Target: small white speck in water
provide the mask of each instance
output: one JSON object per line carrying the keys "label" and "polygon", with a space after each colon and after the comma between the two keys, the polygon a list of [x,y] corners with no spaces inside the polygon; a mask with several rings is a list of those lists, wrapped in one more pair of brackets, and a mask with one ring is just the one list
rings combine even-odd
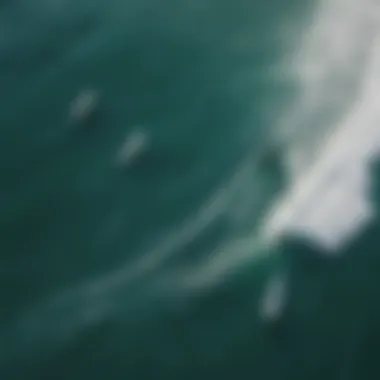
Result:
{"label": "small white speck in water", "polygon": [[70,119],[76,122],[80,122],[85,121],[94,113],[99,103],[100,95],[96,90],[92,89],[88,89],[83,91],[71,102],[70,107],[69,116],[70,114]]}
{"label": "small white speck in water", "polygon": [[274,322],[278,320],[282,317],[286,302],[286,284],[282,276],[276,276],[271,278],[267,284],[262,298],[259,307],[259,311],[261,318],[265,321],[270,322]]}
{"label": "small white speck in water", "polygon": [[149,136],[146,131],[137,130],[132,132],[128,135],[121,148],[118,154],[118,162],[125,166],[129,166],[133,164],[140,156],[146,152],[149,147]]}

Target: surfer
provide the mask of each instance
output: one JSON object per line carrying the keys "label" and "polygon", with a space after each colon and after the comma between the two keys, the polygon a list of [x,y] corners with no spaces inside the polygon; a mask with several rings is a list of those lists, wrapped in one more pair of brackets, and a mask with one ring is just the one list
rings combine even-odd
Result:
{"label": "surfer", "polygon": [[281,319],[284,313],[286,307],[287,301],[287,293],[288,289],[287,282],[284,275],[277,275],[268,280],[259,307],[259,313],[263,321],[272,323],[277,321]]}
{"label": "surfer", "polygon": [[282,173],[281,176],[282,177],[284,172],[283,157],[283,150],[276,144],[271,144],[271,145],[264,147],[260,153],[259,152],[258,163],[260,168],[266,170],[270,170],[271,172],[275,172]]}
{"label": "surfer", "polygon": [[98,92],[92,89],[88,89],[80,93],[71,103],[69,112],[69,116],[72,121],[77,122],[86,122],[95,112],[98,106],[100,97]]}
{"label": "surfer", "polygon": [[118,162],[125,166],[129,166],[135,162],[142,155],[148,150],[150,143],[149,135],[145,131],[137,130],[130,133],[125,140],[118,154]]}
{"label": "surfer", "polygon": [[276,163],[279,157],[279,152],[276,146],[270,146],[265,148],[264,148],[260,154],[259,162],[264,166],[270,166]]}

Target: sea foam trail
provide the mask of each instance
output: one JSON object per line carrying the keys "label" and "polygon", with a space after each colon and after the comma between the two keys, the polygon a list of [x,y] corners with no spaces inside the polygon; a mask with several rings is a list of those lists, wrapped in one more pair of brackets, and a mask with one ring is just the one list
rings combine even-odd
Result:
{"label": "sea foam trail", "polygon": [[[370,185],[368,169],[369,161],[380,152],[380,11],[379,4],[373,0],[361,1],[356,0],[346,1],[337,0],[321,3],[313,26],[305,41],[295,62],[295,70],[303,87],[302,99],[294,110],[291,119],[295,122],[294,133],[302,133],[302,138],[288,145],[287,165],[291,179],[290,187],[275,203],[267,215],[263,233],[270,239],[275,241],[285,233],[290,232],[306,236],[332,253],[337,250],[370,221],[374,214],[368,195]],[[333,95],[332,100],[336,99],[336,94],[344,95],[343,90],[350,86],[356,96],[350,100],[351,105],[336,122],[311,131],[307,128],[308,116],[311,122],[317,108]],[[361,70],[358,59],[359,55],[365,58]],[[357,80],[358,86],[352,85]]]}

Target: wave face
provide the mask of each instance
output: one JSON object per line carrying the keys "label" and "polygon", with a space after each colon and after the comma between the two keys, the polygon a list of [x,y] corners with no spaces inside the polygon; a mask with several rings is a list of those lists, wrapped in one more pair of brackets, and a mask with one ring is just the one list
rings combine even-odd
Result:
{"label": "wave face", "polygon": [[363,378],[364,369],[370,378],[377,378],[377,360],[370,346],[376,344],[378,311],[373,301],[378,287],[376,188],[371,163],[378,153],[379,143],[380,8],[375,0],[294,1],[262,0],[127,1],[41,0],[0,3],[0,165],[2,176],[0,212],[0,377],[6,379],[226,379],[252,377],[271,379]]}

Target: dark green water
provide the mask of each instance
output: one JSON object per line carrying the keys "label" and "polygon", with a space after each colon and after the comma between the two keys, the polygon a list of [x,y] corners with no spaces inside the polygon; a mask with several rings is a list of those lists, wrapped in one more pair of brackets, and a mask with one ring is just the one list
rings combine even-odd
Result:
{"label": "dark green water", "polygon": [[[338,259],[328,259],[301,242],[288,242],[276,251],[260,245],[256,229],[270,202],[286,184],[277,162],[258,166],[258,154],[271,140],[275,122],[294,99],[297,86],[289,77],[277,80],[273,70],[297,43],[284,32],[293,24],[298,35],[311,15],[311,5],[295,1],[162,1],[40,0],[4,2],[0,4],[0,338],[0,379],[290,379],[378,379],[379,372],[376,356],[379,312],[375,297],[379,288],[378,227],[376,223]],[[273,324],[261,319],[258,309],[266,282],[277,273],[285,273],[289,279],[289,298],[282,318]],[[129,167],[116,159],[127,137],[140,129],[149,137],[146,152]],[[73,100],[90,88],[98,95],[95,113],[87,120],[75,120],[69,115]]]}

